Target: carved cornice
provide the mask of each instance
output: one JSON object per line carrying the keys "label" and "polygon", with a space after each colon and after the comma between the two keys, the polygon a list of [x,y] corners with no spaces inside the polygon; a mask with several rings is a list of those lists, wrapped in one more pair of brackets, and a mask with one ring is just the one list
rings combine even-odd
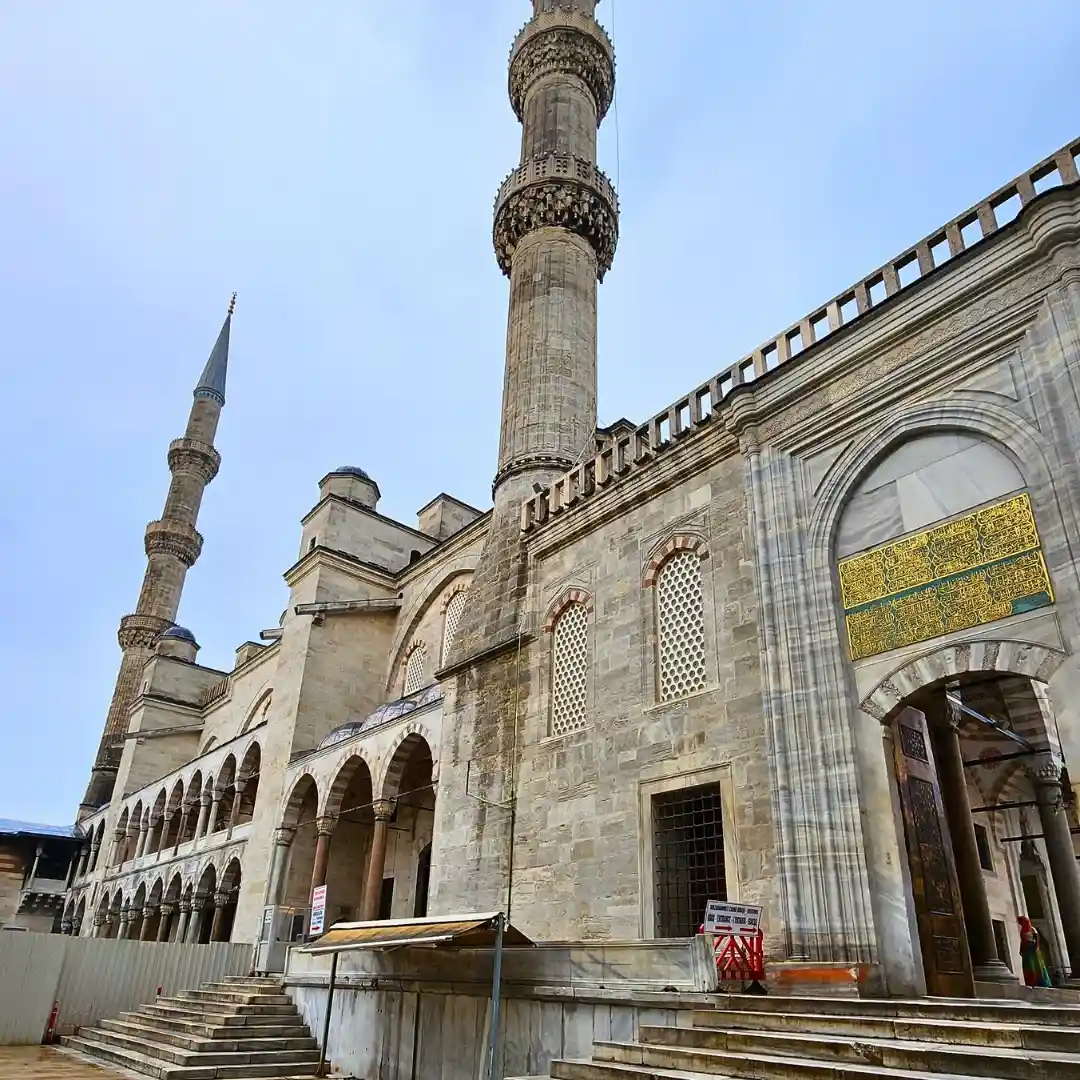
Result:
{"label": "carved cornice", "polygon": [[510,100],[519,121],[524,121],[525,99],[535,82],[546,75],[559,74],[578,78],[587,86],[596,103],[598,122],[602,121],[613,101],[615,82],[615,65],[613,49],[607,36],[594,21],[575,13],[563,10],[544,14],[550,17],[531,22],[520,35],[511,54],[509,81]]}
{"label": "carved cornice", "polygon": [[593,247],[598,260],[598,277],[602,281],[613,260],[618,240],[618,204],[614,189],[602,171],[588,161],[568,155],[551,154],[531,159],[513,172],[502,185],[496,203],[493,239],[500,268],[509,276],[514,252],[520,241],[531,232],[546,227],[560,227],[579,235]]}
{"label": "carved cornice", "polygon": [[169,448],[168,457],[169,468],[174,473],[194,473],[206,484],[210,483],[218,473],[221,461],[220,455],[212,445],[189,438],[181,438],[172,441]]}
{"label": "carved cornice", "polygon": [[173,624],[169,620],[151,615],[129,614],[122,618],[118,634],[118,640],[121,647],[125,651],[131,648],[151,649],[159,635]]}
{"label": "carved cornice", "polygon": [[148,557],[157,554],[166,554],[175,556],[189,568],[196,562],[201,551],[203,538],[193,527],[185,523],[166,519],[152,522],[147,527],[145,535],[145,550]]}

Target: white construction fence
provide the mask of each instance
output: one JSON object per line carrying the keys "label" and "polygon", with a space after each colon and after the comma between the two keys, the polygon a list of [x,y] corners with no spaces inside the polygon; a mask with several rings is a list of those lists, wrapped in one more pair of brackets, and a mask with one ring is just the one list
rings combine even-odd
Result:
{"label": "white construction fence", "polygon": [[55,1002],[59,1007],[56,1033],[66,1034],[154,1000],[160,990],[162,997],[251,970],[252,946],[248,944],[217,943],[201,945],[98,939],[5,931],[0,933],[0,1046],[41,1043]]}

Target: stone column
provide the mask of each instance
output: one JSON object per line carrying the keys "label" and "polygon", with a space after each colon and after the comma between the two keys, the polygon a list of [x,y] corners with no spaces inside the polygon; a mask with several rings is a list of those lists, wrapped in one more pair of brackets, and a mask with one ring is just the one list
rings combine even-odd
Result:
{"label": "stone column", "polygon": [[209,793],[204,791],[200,796],[200,811],[196,828],[195,839],[197,840],[206,835],[208,828],[211,803],[211,797]]}
{"label": "stone column", "polygon": [[82,849],[81,854],[75,876],[77,879],[85,876],[88,871],[90,862],[92,848],[90,844],[85,844]]}
{"label": "stone column", "polygon": [[191,903],[186,899],[181,899],[179,906],[179,918],[174,940],[183,944],[187,940],[188,926],[191,913]]}
{"label": "stone column", "polygon": [[361,921],[370,921],[378,918],[385,861],[389,822],[394,814],[395,800],[376,800],[372,805],[375,821],[372,845],[362,903]]}
{"label": "stone column", "polygon": [[61,919],[61,927],[60,931],[61,935],[70,936],[72,932],[73,923],[71,918],[65,917]]}
{"label": "stone column", "polygon": [[190,804],[185,802],[181,810],[180,820],[176,837],[176,841],[173,850],[173,854],[176,854],[186,832],[190,811]]}
{"label": "stone column", "polygon": [[209,898],[197,896],[191,900],[191,914],[188,929],[187,942],[194,945],[199,942],[203,912],[208,903]]}
{"label": "stone column", "polygon": [[210,941],[214,942],[228,940],[223,937],[225,912],[229,901],[229,893],[219,890],[214,896],[214,913],[210,935]]}
{"label": "stone column", "polygon": [[162,903],[159,909],[159,921],[156,939],[157,942],[164,942],[168,941],[169,930],[171,925],[172,917],[176,910],[176,905],[168,903]]}
{"label": "stone column", "polygon": [[939,783],[954,854],[974,978],[978,981],[993,981],[1015,983],[1016,977],[998,956],[985,882],[978,852],[958,731],[960,718],[940,694],[945,723],[938,723],[933,729]]}
{"label": "stone column", "polygon": [[296,828],[285,827],[275,830],[268,887],[267,904],[273,906],[280,905],[286,884],[286,871],[291,845],[295,837]]}
{"label": "stone column", "polygon": [[151,816],[146,845],[144,854],[152,854],[160,850],[162,840],[164,839],[166,818],[163,812],[160,816]]}
{"label": "stone column", "polygon": [[91,937],[96,939],[102,936],[102,928],[106,922],[106,916],[99,914],[95,914],[93,918]]}
{"label": "stone column", "polygon": [[126,842],[126,832],[118,827],[114,830],[113,837],[113,844],[110,854],[109,865],[114,866],[120,865],[122,861],[124,846]]}
{"label": "stone column", "polygon": [[1037,762],[1036,775],[1036,795],[1046,851],[1065,937],[1072,977],[1080,979],[1080,867],[1078,867],[1070,828],[1062,797],[1062,771],[1059,763],[1046,757]]}
{"label": "stone column", "polygon": [[91,856],[88,870],[91,874],[96,871],[99,858],[103,834],[98,834],[95,838],[91,846]]}
{"label": "stone column", "polygon": [[135,860],[141,858],[145,851],[150,826],[148,816],[143,816],[140,820],[138,826],[138,838],[134,855]]}
{"label": "stone column", "polygon": [[228,825],[228,837],[231,837],[232,833],[238,822],[242,795],[247,782],[241,780],[236,780],[235,787]]}
{"label": "stone column", "polygon": [[325,816],[317,819],[316,823],[317,831],[317,843],[311,882],[308,898],[310,902],[315,889],[325,885],[327,872],[331,838],[337,823],[337,816]]}
{"label": "stone column", "polygon": [[126,940],[129,938],[133,924],[133,912],[125,905],[121,910],[119,916],[120,925],[117,937],[122,940]]}
{"label": "stone column", "polygon": [[211,808],[209,816],[207,832],[210,833],[217,831],[219,826],[220,808],[223,793],[215,791],[211,796]]}
{"label": "stone column", "polygon": [[155,913],[155,907],[148,905],[143,908],[143,918],[140,928],[139,941],[145,941],[150,940],[151,921]]}

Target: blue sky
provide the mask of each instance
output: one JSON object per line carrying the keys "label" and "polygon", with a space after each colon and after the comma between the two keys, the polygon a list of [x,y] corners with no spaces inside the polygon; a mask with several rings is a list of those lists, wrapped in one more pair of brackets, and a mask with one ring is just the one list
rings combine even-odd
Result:
{"label": "blue sky", "polygon": [[[142,531],[164,505],[167,443],[182,433],[194,386],[234,289],[239,291],[228,395],[218,441],[224,464],[202,507],[203,556],[190,574],[179,617],[200,638],[203,663],[228,668],[237,645],[275,624],[288,598],[281,575],[297,556],[300,518],[315,502],[319,477],[343,462],[365,466],[381,484],[381,511],[406,521],[441,489],[486,507],[496,458],[507,291],[489,245],[493,194],[518,157],[519,129],[505,96],[505,65],[511,39],[530,13],[526,0],[320,0],[306,5],[275,0],[8,0],[0,3],[0,349],[8,393],[0,440],[0,682],[4,686],[0,815],[55,822],[72,820],[97,745],[119,661],[117,620],[134,607],[144,567]],[[619,59],[618,131],[612,114],[601,133],[601,164],[618,183],[623,208],[621,250],[600,294],[600,422],[651,415],[1080,132],[1075,78],[1080,22],[1075,0],[1015,3],[915,0],[902,4],[691,1],[603,0],[597,14],[614,33]]]}

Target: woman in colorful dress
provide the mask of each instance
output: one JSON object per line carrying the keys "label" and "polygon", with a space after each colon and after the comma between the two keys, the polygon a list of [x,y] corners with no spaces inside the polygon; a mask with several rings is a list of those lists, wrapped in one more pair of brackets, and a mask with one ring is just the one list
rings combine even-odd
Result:
{"label": "woman in colorful dress", "polygon": [[1018,920],[1020,928],[1020,953],[1022,961],[1022,968],[1025,984],[1030,987],[1049,987],[1053,986],[1040,943],[1040,936],[1027,916],[1021,916]]}

